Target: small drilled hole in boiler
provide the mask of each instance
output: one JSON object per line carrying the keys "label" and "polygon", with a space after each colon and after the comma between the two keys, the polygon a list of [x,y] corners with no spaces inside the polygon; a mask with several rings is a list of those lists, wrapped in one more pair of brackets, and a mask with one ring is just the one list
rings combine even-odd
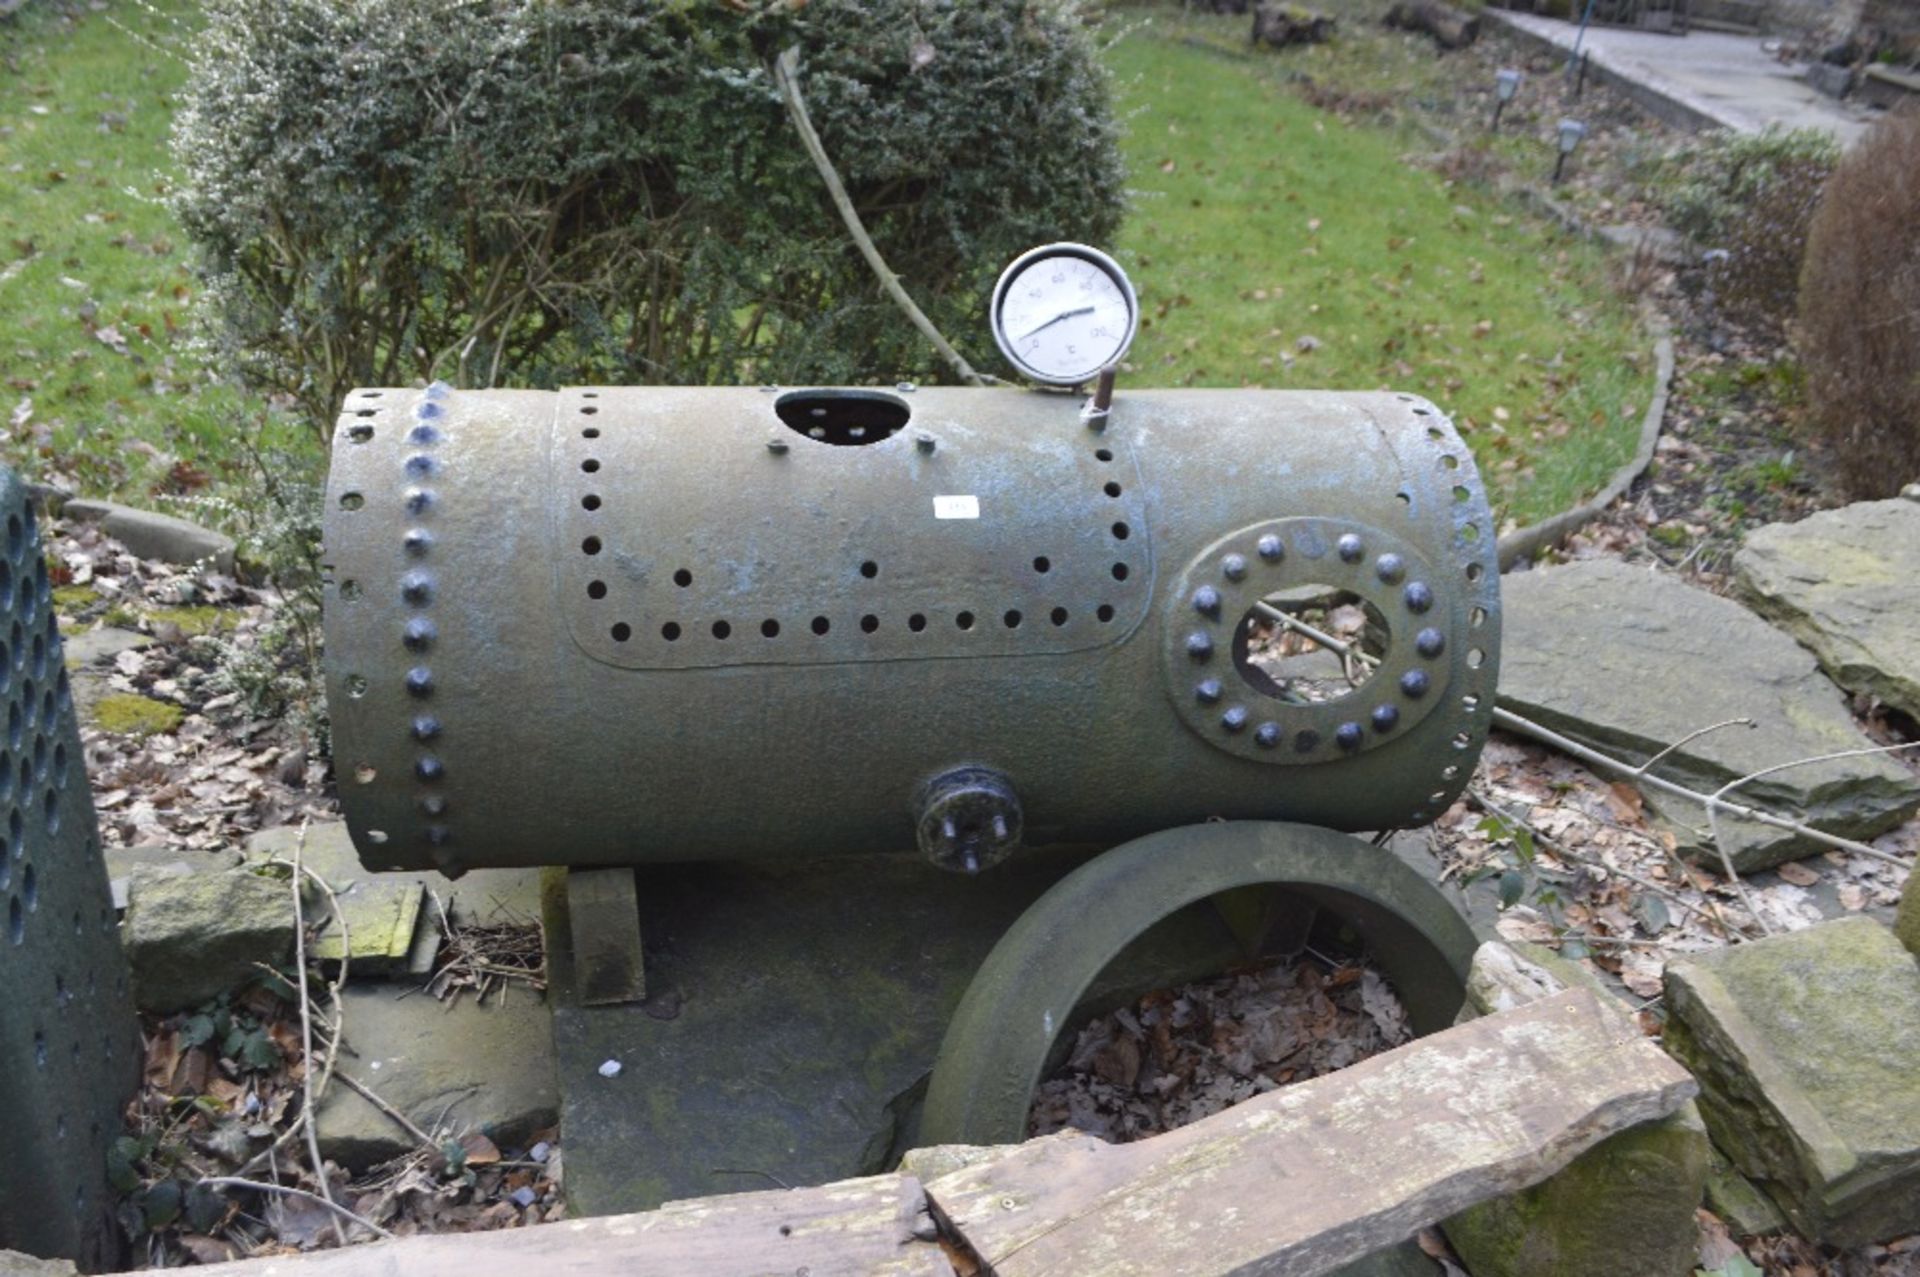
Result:
{"label": "small drilled hole in boiler", "polygon": [[1023,619],[1022,613],[1016,609],[1010,609],[1004,614],[1003,621],[1008,629],[1018,628]]}
{"label": "small drilled hole in boiler", "polygon": [[630,624],[622,622],[614,624],[610,629],[610,635],[613,641],[623,643],[630,640],[632,632]]}
{"label": "small drilled hole in boiler", "polygon": [[584,405],[578,410],[584,415],[592,415],[597,414],[598,408],[594,406]]}
{"label": "small drilled hole in boiler", "polygon": [[1466,571],[1467,578],[1471,581],[1477,582],[1484,576],[1484,566],[1478,563],[1472,563],[1467,566]]}
{"label": "small drilled hole in boiler", "polygon": [[364,507],[365,501],[363,494],[356,491],[349,491],[340,497],[339,504],[342,509],[350,511],[356,511]]}
{"label": "small drilled hole in boiler", "polygon": [[597,494],[587,494],[582,499],[582,504],[583,508],[589,511],[595,511],[602,507],[602,498]]}
{"label": "small drilled hole in boiler", "polygon": [[883,392],[859,390],[809,390],[783,394],[774,404],[776,414],[785,426],[813,440],[836,446],[862,446],[882,442],[898,432],[910,421],[911,411],[904,399]]}
{"label": "small drilled hole in boiler", "polygon": [[859,625],[864,633],[872,634],[880,628],[880,621],[878,616],[873,614],[865,614],[860,618]]}
{"label": "small drilled hole in boiler", "polygon": [[357,699],[365,696],[369,686],[368,681],[363,675],[351,674],[346,678],[346,686],[349,696]]}
{"label": "small drilled hole in boiler", "polygon": [[1483,650],[1478,648],[1471,648],[1466,655],[1466,663],[1469,669],[1478,669],[1484,664],[1485,654]]}
{"label": "small drilled hole in boiler", "polygon": [[725,620],[717,620],[712,623],[711,630],[713,637],[717,640],[727,640],[731,634],[731,627],[729,622]]}
{"label": "small drilled hole in boiler", "polygon": [[1440,460],[1440,464],[1442,468],[1450,471],[1458,469],[1460,464],[1459,458],[1452,454],[1443,454]]}
{"label": "small drilled hole in boiler", "polygon": [[355,424],[350,426],[347,432],[349,441],[356,444],[363,444],[371,441],[374,436],[374,429],[371,425],[361,424]]}
{"label": "small drilled hole in boiler", "polygon": [[601,462],[595,458],[587,458],[581,462],[581,468],[583,472],[590,473],[597,473],[601,467]]}
{"label": "small drilled hole in boiler", "polygon": [[1111,569],[1111,576],[1117,581],[1125,581],[1131,572],[1127,564],[1123,562],[1116,562]]}
{"label": "small drilled hole in boiler", "polygon": [[1455,485],[1452,490],[1453,498],[1456,503],[1465,503],[1469,501],[1471,497],[1470,490],[1463,485]]}
{"label": "small drilled hole in boiler", "polygon": [[777,619],[769,618],[761,622],[760,631],[764,637],[770,639],[777,638],[781,628]]}
{"label": "small drilled hole in boiler", "polygon": [[607,584],[599,579],[588,582],[587,593],[589,598],[597,600],[602,599],[607,595],[608,589]]}
{"label": "small drilled hole in boiler", "polygon": [[599,537],[586,537],[581,544],[582,552],[590,556],[597,555],[601,552],[602,543]]}
{"label": "small drilled hole in boiler", "polygon": [[348,580],[341,583],[340,588],[341,597],[348,601],[356,601],[363,596],[363,588],[357,580]]}
{"label": "small drilled hole in boiler", "polygon": [[1113,453],[1107,448],[1098,448],[1095,453],[1096,459],[1102,462],[1111,462],[1113,459]]}
{"label": "small drilled hole in boiler", "polygon": [[596,399],[600,396],[598,391],[584,391],[580,393],[584,399]]}
{"label": "small drilled hole in boiler", "polygon": [[681,626],[676,622],[669,621],[662,626],[661,631],[662,638],[670,642],[677,641],[681,635]]}
{"label": "small drilled hole in boiler", "polygon": [[1462,539],[1469,544],[1477,543],[1480,538],[1480,527],[1474,523],[1468,523],[1461,526],[1460,532]]}
{"label": "small drilled hole in boiler", "polygon": [[694,578],[688,569],[682,568],[675,571],[672,578],[675,585],[682,588],[690,587]]}
{"label": "small drilled hole in boiler", "polygon": [[1452,739],[1451,743],[1454,749],[1463,751],[1470,747],[1471,741],[1469,734],[1463,731],[1455,735]]}
{"label": "small drilled hole in boiler", "polygon": [[1111,530],[1112,535],[1118,540],[1126,540],[1130,535],[1130,528],[1128,524],[1124,522],[1117,522],[1112,525]]}
{"label": "small drilled hole in boiler", "polygon": [[810,623],[810,629],[817,636],[825,636],[830,632],[831,624],[829,618],[822,616],[815,616]]}
{"label": "small drilled hole in boiler", "polygon": [[597,439],[602,436],[599,427],[587,427],[582,429],[581,434],[583,438],[590,439]]}
{"label": "small drilled hole in boiler", "polygon": [[1110,605],[1101,603],[1096,610],[1096,617],[1102,623],[1109,623],[1114,619],[1115,609]]}
{"label": "small drilled hole in boiler", "polygon": [[385,845],[389,840],[389,836],[384,830],[370,829],[368,832],[368,838],[370,842],[376,845]]}
{"label": "small drilled hole in boiler", "polygon": [[1049,618],[1054,627],[1061,627],[1067,624],[1070,618],[1070,612],[1064,607],[1055,607],[1051,612]]}
{"label": "small drilled hole in boiler", "polygon": [[1039,556],[1034,559],[1032,565],[1035,572],[1044,574],[1050,571],[1052,565],[1050,559],[1046,556]]}
{"label": "small drilled hole in boiler", "polygon": [[1103,485],[1103,491],[1111,498],[1119,498],[1122,494],[1122,488],[1120,483],[1110,481]]}
{"label": "small drilled hole in boiler", "polygon": [[1470,627],[1479,628],[1483,626],[1488,614],[1485,608],[1475,606],[1470,613]]}
{"label": "small drilled hole in boiler", "polygon": [[923,614],[915,613],[908,617],[908,628],[915,633],[923,632],[927,626],[927,619]]}
{"label": "small drilled hole in boiler", "polygon": [[369,764],[362,763],[355,767],[353,775],[355,782],[362,785],[371,784],[377,779],[377,770]]}
{"label": "small drilled hole in boiler", "polygon": [[1461,702],[1463,710],[1469,713],[1473,713],[1479,707],[1480,701],[1479,696],[1472,694],[1463,695]]}
{"label": "small drilled hole in boiler", "polygon": [[862,577],[869,579],[877,577],[879,570],[877,562],[870,560],[862,562],[859,569]]}
{"label": "small drilled hole in boiler", "polygon": [[958,628],[964,631],[969,631],[974,627],[975,617],[973,613],[964,610],[956,614],[955,623]]}

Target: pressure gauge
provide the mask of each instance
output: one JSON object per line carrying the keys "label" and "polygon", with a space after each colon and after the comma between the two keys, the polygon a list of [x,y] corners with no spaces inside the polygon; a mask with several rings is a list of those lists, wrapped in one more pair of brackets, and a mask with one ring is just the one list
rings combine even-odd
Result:
{"label": "pressure gauge", "polygon": [[1109,255],[1085,245],[1063,242],[1034,248],[1016,259],[1002,274],[994,291],[991,308],[992,332],[1001,350],[1019,371],[1036,382],[1057,386],[1072,386],[1088,381],[1123,356],[1138,330],[1137,296],[1124,271]]}

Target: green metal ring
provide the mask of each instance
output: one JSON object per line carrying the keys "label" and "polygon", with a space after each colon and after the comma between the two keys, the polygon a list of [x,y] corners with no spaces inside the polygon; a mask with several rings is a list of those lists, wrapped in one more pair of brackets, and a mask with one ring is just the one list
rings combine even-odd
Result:
{"label": "green metal ring", "polygon": [[1478,940],[1445,893],[1392,853],[1327,828],[1271,822],[1218,822],[1163,831],[1122,845],[1090,861],[1058,882],[1020,917],[993,949],[967,989],[945,1035],[929,1086],[918,1137],[922,1145],[1014,1143],[1025,1139],[1030,1099],[1054,1044],[1101,970],[1149,927],[1188,905],[1237,888],[1266,885],[1290,887],[1336,914],[1357,932],[1394,985],[1418,1034],[1449,1026],[1463,1001],[1466,976]]}

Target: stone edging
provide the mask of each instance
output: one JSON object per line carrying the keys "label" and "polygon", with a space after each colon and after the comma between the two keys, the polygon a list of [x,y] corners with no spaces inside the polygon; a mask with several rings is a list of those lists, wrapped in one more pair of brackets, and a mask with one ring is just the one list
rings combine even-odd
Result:
{"label": "stone edging", "polygon": [[1655,341],[1656,380],[1653,398],[1643,418],[1637,451],[1632,459],[1616,471],[1609,483],[1596,496],[1544,521],[1504,534],[1497,541],[1498,562],[1502,572],[1554,545],[1600,515],[1610,505],[1625,493],[1650,465],[1661,430],[1670,393],[1675,358],[1672,337],[1663,331]]}

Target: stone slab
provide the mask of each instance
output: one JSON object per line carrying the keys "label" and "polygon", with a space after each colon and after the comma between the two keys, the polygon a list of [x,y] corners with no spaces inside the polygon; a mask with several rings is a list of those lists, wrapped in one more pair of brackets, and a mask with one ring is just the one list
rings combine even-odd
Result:
{"label": "stone slab", "polygon": [[135,1004],[145,1010],[165,1013],[194,1007],[260,976],[260,964],[283,965],[292,954],[295,925],[291,892],[284,882],[240,868],[224,868],[177,877],[136,869],[131,875],[128,906],[122,936],[131,969]]}
{"label": "stone slab", "polygon": [[581,1003],[591,1006],[638,1002],[646,997],[644,966],[635,879],[631,869],[622,867],[569,870],[567,879],[571,958]]}
{"label": "stone slab", "polygon": [[[1799,645],[1740,605],[1662,574],[1612,560],[1597,560],[1509,575],[1503,580],[1504,628],[1500,696],[1503,706],[1597,749],[1639,763],[1701,728],[1730,719],[1754,718],[1756,726],[1723,728],[1667,756],[1657,772],[1708,794],[1742,776],[1789,761],[1872,746],[1848,713],[1843,697]],[[1734,796],[1804,820],[1820,829],[1850,837],[1875,837],[1920,811],[1920,783],[1908,767],[1885,757],[1859,757],[1794,768],[1745,784]],[[1817,847],[1804,838],[1722,814],[1721,825],[1737,866],[1745,872],[1809,854]],[[1699,831],[1707,826],[1704,808],[1648,789],[1645,796],[1662,814]]]}
{"label": "stone slab", "polygon": [[120,542],[135,556],[188,567],[204,563],[216,572],[230,575],[234,571],[236,546],[231,538],[176,517],[105,501],[78,499],[67,501],[62,511],[64,518],[98,523],[107,534]]}
{"label": "stone slab", "polygon": [[106,866],[114,908],[122,910],[127,909],[131,879],[136,870],[164,877],[186,877],[201,872],[234,868],[241,864],[241,856],[231,851],[205,851],[175,848],[160,844],[144,844],[130,847],[105,847],[101,854]]}
{"label": "stone slab", "polygon": [[[488,869],[471,871],[456,881],[435,872],[374,873],[362,865],[343,821],[310,824],[302,856],[303,864],[324,879],[344,901],[360,891],[383,893],[403,890],[411,883],[424,891],[423,925],[437,925],[438,910],[444,907],[455,923],[516,921],[536,925],[540,920],[539,870],[532,869]],[[290,862],[301,831],[298,826],[286,826],[254,833],[243,844],[248,860],[277,859]]]}
{"label": "stone slab", "polygon": [[1705,1206],[1724,1223],[1735,1238],[1744,1238],[1776,1232],[1788,1227],[1786,1218],[1768,1197],[1737,1171],[1718,1149],[1712,1151],[1705,1191]]}
{"label": "stone slab", "polygon": [[[483,1131],[506,1153],[527,1146],[530,1135],[557,1122],[558,1102],[550,1012],[543,997],[521,986],[510,986],[481,1005],[470,996],[445,1004],[415,989],[377,982],[348,985],[343,991],[346,1043],[337,1068],[367,1086],[425,1131],[455,1136],[472,1131]],[[414,1148],[417,1143],[399,1125],[351,1088],[335,1083],[325,1096],[317,1113],[322,1154],[356,1171]]]}
{"label": "stone slab", "polygon": [[1920,873],[1910,872],[1902,896],[1894,924],[1895,933],[1905,946],[1916,956],[1920,956]]}
{"label": "stone slab", "polygon": [[1700,1105],[1713,1138],[1739,1171],[1769,1193],[1803,1234],[1836,1246],[1856,1246],[1920,1230],[1920,1013],[1920,966],[1887,928],[1867,918],[1834,921],[1676,962],[1666,970],[1667,1046],[1702,1082]]}
{"label": "stone slab", "polygon": [[1913,717],[1920,718],[1920,602],[1920,502],[1894,499],[1856,504],[1817,513],[1793,524],[1770,524],[1750,532],[1734,561],[1736,583],[1743,600],[1810,650],[1829,676],[1848,691],[1871,695]]}

